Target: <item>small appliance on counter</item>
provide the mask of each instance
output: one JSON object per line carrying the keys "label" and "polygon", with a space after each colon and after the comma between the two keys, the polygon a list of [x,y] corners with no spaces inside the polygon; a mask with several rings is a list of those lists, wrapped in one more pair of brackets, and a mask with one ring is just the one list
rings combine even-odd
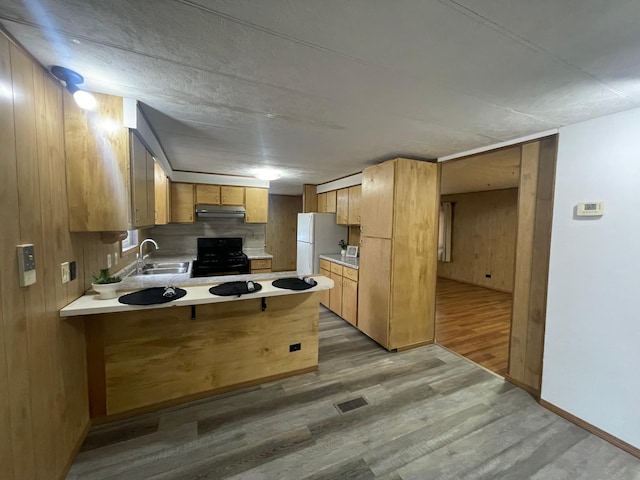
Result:
{"label": "small appliance on counter", "polygon": [[297,238],[297,274],[302,275],[319,274],[319,254],[329,254],[340,253],[340,240],[346,241],[348,237],[348,233],[347,226],[336,225],[336,214],[332,213],[298,213]]}
{"label": "small appliance on counter", "polygon": [[197,259],[193,261],[192,274],[193,277],[201,277],[238,274],[250,274],[250,263],[248,258],[242,249],[242,238],[236,237],[231,237],[227,238],[197,238]]}

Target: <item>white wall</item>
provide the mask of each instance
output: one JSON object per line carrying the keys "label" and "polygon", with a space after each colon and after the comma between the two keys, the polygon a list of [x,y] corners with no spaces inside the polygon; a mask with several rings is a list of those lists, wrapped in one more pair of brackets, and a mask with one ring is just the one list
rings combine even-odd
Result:
{"label": "white wall", "polygon": [[[553,220],[542,390],[542,398],[636,447],[640,447],[640,108],[560,128]],[[599,219],[579,220],[573,218],[574,205],[584,201],[605,201],[605,215]]]}

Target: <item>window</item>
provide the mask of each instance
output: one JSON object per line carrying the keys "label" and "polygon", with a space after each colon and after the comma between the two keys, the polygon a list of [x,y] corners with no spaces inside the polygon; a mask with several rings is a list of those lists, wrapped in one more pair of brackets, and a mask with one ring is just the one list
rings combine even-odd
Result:
{"label": "window", "polygon": [[438,261],[447,262],[451,262],[451,241],[452,219],[452,204],[448,202],[444,203],[441,203],[440,208],[439,229],[438,236]]}
{"label": "window", "polygon": [[122,254],[126,252],[137,247],[138,245],[138,230],[129,230],[127,237],[121,241],[122,250]]}

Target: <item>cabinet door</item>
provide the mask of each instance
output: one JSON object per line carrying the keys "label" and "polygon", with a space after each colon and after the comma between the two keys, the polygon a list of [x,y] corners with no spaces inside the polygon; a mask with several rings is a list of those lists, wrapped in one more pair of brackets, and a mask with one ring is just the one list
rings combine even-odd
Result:
{"label": "cabinet door", "polygon": [[326,213],[327,211],[327,195],[326,193],[322,193],[317,195],[317,209],[318,213]]}
{"label": "cabinet door", "polygon": [[337,199],[336,212],[337,214],[336,219],[336,223],[342,225],[347,225],[349,220],[349,188],[345,188],[337,191]]}
{"label": "cabinet door", "polygon": [[267,223],[268,219],[268,204],[269,198],[268,193],[268,189],[248,187],[245,190],[245,209],[246,207],[245,223]]}
{"label": "cabinet door", "polygon": [[[325,307],[330,308],[330,294],[331,290],[322,290],[319,295],[320,297],[320,303],[324,305]],[[331,278],[331,271],[320,268],[320,274],[328,278]]]}
{"label": "cabinet door", "polygon": [[333,280],[335,285],[330,294],[330,309],[338,315],[342,316],[342,287],[343,279],[341,275],[332,272],[329,277]]}
{"label": "cabinet door", "polygon": [[220,186],[221,196],[221,204],[226,205],[244,205],[245,189],[244,187],[230,186]]}
{"label": "cabinet door", "polygon": [[348,211],[348,225],[360,225],[361,222],[360,217],[360,209],[361,189],[361,185],[356,185],[348,189],[348,202],[349,206]]}
{"label": "cabinet door", "polygon": [[392,238],[395,167],[395,161],[390,161],[365,169],[363,173],[361,197],[361,236],[381,238]]}
{"label": "cabinet door", "polygon": [[342,316],[346,321],[355,326],[357,325],[358,292],[358,283],[343,276],[343,287],[342,310]]}
{"label": "cabinet door", "polygon": [[147,153],[146,149],[135,133],[130,133],[131,142],[130,146],[131,150],[131,201],[132,223],[133,227],[147,226],[147,158]]}
{"label": "cabinet door", "polygon": [[382,345],[387,347],[389,338],[389,317],[391,270],[391,240],[387,239],[362,237],[361,242],[359,274],[358,317],[358,328],[363,332]]}
{"label": "cabinet door", "polygon": [[168,223],[169,205],[168,180],[164,171],[160,165],[156,162],[154,162],[154,187],[155,197],[154,201],[155,205],[155,225],[164,225]]}
{"label": "cabinet door", "polygon": [[194,185],[192,184],[180,183],[171,183],[171,223],[194,223],[194,202],[195,198]]}
{"label": "cabinet door", "polygon": [[[96,110],[90,112],[79,108],[71,95],[64,93],[62,97],[64,102],[64,123],[66,148],[59,152],[66,160],[62,166],[66,171],[66,195],[69,212],[69,231],[77,232],[125,231],[132,222],[130,155],[131,138],[128,128],[120,127],[115,131],[95,128],[95,118],[112,121],[117,125],[123,125],[123,102],[121,97],[98,94],[94,94],[98,102]],[[10,132],[2,131],[2,149],[7,150],[4,134]],[[0,181],[5,182],[3,177]]]}
{"label": "cabinet door", "polygon": [[334,190],[332,191],[326,192],[326,212],[329,213],[336,213],[337,201],[337,192],[338,191]]}
{"label": "cabinet door", "polygon": [[196,204],[209,204],[220,205],[220,186],[214,185],[196,184]]}
{"label": "cabinet door", "polygon": [[146,155],[146,181],[145,185],[146,193],[146,202],[145,225],[154,225],[155,223],[155,161],[152,155],[147,151],[145,151]]}

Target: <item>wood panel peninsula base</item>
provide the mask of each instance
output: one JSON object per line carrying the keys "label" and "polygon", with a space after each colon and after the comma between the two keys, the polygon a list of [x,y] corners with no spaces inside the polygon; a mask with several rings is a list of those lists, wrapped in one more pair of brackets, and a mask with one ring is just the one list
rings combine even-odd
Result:
{"label": "wood panel peninsula base", "polygon": [[[95,424],[102,423],[285,377],[318,370],[318,337],[319,303],[318,292],[267,297],[266,310],[262,309],[262,298],[168,308],[144,309],[125,312],[91,315],[86,318],[88,369],[91,416]],[[195,319],[191,318],[195,308]]]}

